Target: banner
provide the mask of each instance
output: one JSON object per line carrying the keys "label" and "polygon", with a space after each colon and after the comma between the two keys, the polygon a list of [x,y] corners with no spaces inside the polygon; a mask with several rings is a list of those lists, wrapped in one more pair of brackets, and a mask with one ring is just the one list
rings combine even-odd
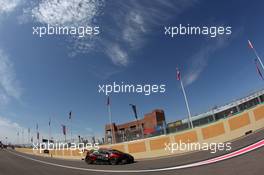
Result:
{"label": "banner", "polygon": [[67,126],[63,125],[62,126],[63,135],[66,135],[66,127]]}

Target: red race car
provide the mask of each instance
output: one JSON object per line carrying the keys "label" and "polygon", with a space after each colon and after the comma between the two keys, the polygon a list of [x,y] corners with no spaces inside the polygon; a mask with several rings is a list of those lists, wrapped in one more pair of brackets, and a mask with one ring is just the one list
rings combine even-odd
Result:
{"label": "red race car", "polygon": [[133,163],[134,161],[134,157],[130,155],[117,150],[111,149],[104,149],[100,148],[102,149],[96,150],[88,151],[86,156],[85,159],[86,163],[89,164],[109,164],[113,165],[122,164]]}

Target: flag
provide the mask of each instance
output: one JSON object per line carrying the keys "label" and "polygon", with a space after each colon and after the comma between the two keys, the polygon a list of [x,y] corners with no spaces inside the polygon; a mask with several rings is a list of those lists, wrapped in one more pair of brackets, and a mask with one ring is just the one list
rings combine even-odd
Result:
{"label": "flag", "polygon": [[49,118],[49,126],[51,126],[51,118]]}
{"label": "flag", "polygon": [[38,130],[38,122],[36,125],[36,130]]}
{"label": "flag", "polygon": [[181,81],[179,80],[181,80],[181,76],[180,72],[178,68],[176,68],[177,78],[177,80]]}
{"label": "flag", "polygon": [[73,118],[72,117],[72,111],[70,111],[69,114],[69,119]]}
{"label": "flag", "polygon": [[39,132],[37,132],[37,138],[39,141]]}
{"label": "flag", "polygon": [[249,48],[253,49],[254,48],[253,45],[249,39],[248,42]]}
{"label": "flag", "polygon": [[134,113],[136,120],[138,119],[136,107],[136,105],[130,104]]}
{"label": "flag", "polygon": [[33,137],[31,137],[31,141],[33,144]]}
{"label": "flag", "polygon": [[257,72],[261,78],[263,80],[264,80],[263,76],[258,66],[258,61],[259,60],[255,59],[255,63]]}
{"label": "flag", "polygon": [[67,126],[63,125],[62,126],[63,135],[66,135],[66,127]]}

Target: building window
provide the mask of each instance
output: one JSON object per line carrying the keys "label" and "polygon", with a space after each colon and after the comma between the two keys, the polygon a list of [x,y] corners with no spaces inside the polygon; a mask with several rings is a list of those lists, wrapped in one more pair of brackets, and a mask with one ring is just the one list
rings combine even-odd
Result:
{"label": "building window", "polygon": [[111,135],[111,130],[107,130],[106,133],[107,135]]}
{"label": "building window", "polygon": [[132,125],[134,126],[130,126],[130,130],[136,130],[136,125]]}

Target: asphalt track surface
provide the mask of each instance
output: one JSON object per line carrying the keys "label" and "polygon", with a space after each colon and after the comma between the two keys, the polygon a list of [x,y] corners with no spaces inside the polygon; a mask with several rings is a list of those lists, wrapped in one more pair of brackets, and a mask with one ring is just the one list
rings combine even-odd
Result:
{"label": "asphalt track surface", "polygon": [[[0,150],[0,175],[54,175],[52,174],[75,175],[116,174],[152,174],[156,175],[164,174],[169,175],[173,174],[178,175],[259,175],[264,174],[264,146],[236,157],[210,164],[188,168],[174,169],[170,170],[168,168],[190,164],[206,160],[230,153],[262,140],[264,139],[264,130],[248,135],[236,141],[232,142],[232,150],[228,152],[219,152],[214,154],[203,151],[180,156],[176,156],[165,158],[138,161],[134,164],[122,165],[87,165],[84,161],[72,160],[66,160],[35,156],[24,154],[9,150]],[[147,171],[157,169],[158,171]],[[134,172],[126,172],[128,171],[136,171]]]}

